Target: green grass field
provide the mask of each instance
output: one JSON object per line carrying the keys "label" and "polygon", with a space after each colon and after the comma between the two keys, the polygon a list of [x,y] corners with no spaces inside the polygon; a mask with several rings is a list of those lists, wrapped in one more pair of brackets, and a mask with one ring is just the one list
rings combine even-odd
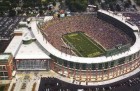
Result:
{"label": "green grass field", "polygon": [[85,57],[94,57],[99,56],[105,53],[105,50],[95,42],[92,40],[82,32],[74,32],[72,33],[71,33],[63,35],[63,39],[66,43],[67,45],[71,46],[73,50],[78,56]]}

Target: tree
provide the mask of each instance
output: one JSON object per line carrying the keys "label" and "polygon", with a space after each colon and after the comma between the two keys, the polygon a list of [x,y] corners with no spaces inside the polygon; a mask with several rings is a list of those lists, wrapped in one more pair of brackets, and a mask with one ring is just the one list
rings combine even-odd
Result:
{"label": "tree", "polygon": [[114,8],[114,5],[110,3],[109,6],[110,10],[112,11],[116,10]]}
{"label": "tree", "polygon": [[57,0],[60,2],[62,2],[62,0]]}
{"label": "tree", "polygon": [[12,17],[16,15],[16,11],[14,10],[9,10],[9,16]]}
{"label": "tree", "polygon": [[140,5],[140,0],[135,0],[135,2],[138,4],[136,5]]}
{"label": "tree", "polygon": [[129,8],[131,4],[130,2],[126,1],[125,0],[124,5],[125,8]]}
{"label": "tree", "polygon": [[106,5],[107,4],[114,3],[118,0],[105,0]]}
{"label": "tree", "polygon": [[132,3],[131,0],[128,0],[129,5],[133,4]]}
{"label": "tree", "polygon": [[41,16],[43,15],[43,11],[41,10],[39,10],[40,17]]}
{"label": "tree", "polygon": [[1,10],[0,15],[0,16],[4,16],[4,14]]}
{"label": "tree", "polygon": [[137,10],[136,5],[132,5],[135,10]]}
{"label": "tree", "polygon": [[66,4],[72,12],[81,12],[86,11],[87,6],[88,4],[87,0],[66,0]]}
{"label": "tree", "polygon": [[91,4],[95,4],[96,0],[89,0],[90,5]]}
{"label": "tree", "polygon": [[52,6],[56,6],[56,2],[54,0],[52,4],[54,5]]}
{"label": "tree", "polygon": [[119,11],[121,11],[121,9],[120,5],[117,4],[116,6],[116,10]]}

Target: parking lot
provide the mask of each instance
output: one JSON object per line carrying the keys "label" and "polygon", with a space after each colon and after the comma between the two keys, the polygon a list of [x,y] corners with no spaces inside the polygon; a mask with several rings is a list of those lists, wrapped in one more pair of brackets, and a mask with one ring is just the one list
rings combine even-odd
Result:
{"label": "parking lot", "polygon": [[0,49],[0,53],[4,52],[4,51],[10,42],[14,35],[13,34],[15,27],[16,29],[18,25],[21,20],[25,20],[28,18],[24,17],[0,17],[0,44],[1,48]]}
{"label": "parking lot", "polygon": [[12,38],[14,36],[12,35],[14,30],[17,26],[18,24],[21,20],[25,20],[27,18],[23,17],[0,17],[0,40],[8,40]]}

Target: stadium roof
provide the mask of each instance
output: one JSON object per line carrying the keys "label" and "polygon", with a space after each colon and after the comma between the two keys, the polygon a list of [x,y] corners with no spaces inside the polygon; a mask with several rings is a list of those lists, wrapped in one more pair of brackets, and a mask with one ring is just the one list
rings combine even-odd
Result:
{"label": "stadium roof", "polygon": [[102,10],[98,10],[98,12],[100,12],[105,13],[105,14],[117,19],[118,20],[122,22],[133,29],[135,31],[139,31],[139,29],[135,24],[131,24],[133,23],[127,21],[125,16],[115,15],[114,12],[110,11],[106,12],[108,11]]}

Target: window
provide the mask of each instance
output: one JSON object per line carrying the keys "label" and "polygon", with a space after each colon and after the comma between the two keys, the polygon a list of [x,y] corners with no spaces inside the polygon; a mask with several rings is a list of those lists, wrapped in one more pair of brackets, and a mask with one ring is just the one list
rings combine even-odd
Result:
{"label": "window", "polygon": [[3,76],[3,72],[0,72],[0,76]]}
{"label": "window", "polygon": [[82,70],[86,70],[86,64],[82,64]]}
{"label": "window", "polygon": [[132,57],[130,56],[129,56],[129,60],[130,62]]}
{"label": "window", "polygon": [[95,64],[92,64],[92,70],[95,70],[96,68]]}
{"label": "window", "polygon": [[136,57],[139,57],[139,52],[135,53],[137,54]]}
{"label": "window", "polygon": [[76,69],[79,69],[80,67],[79,63],[76,63]]}
{"label": "window", "polygon": [[99,69],[102,69],[103,66],[101,62],[99,65]]}
{"label": "window", "polygon": [[3,66],[3,70],[6,70],[6,66]]}
{"label": "window", "polygon": [[0,66],[0,70],[4,69],[3,68],[3,66]]}
{"label": "window", "polygon": [[92,64],[87,64],[87,67],[85,67],[89,69],[92,70]]}
{"label": "window", "polygon": [[0,66],[0,70],[6,70],[6,66]]}
{"label": "window", "polygon": [[134,55],[134,59],[136,59],[136,52]]}
{"label": "window", "polygon": [[67,61],[64,61],[64,66],[67,67]]}
{"label": "window", "polygon": [[115,66],[114,65],[114,61],[111,62],[111,67]]}
{"label": "window", "polygon": [[125,59],[123,58],[122,58],[118,60],[118,63],[119,65],[124,63]]}
{"label": "window", "polygon": [[4,76],[8,76],[8,72],[4,72]]}
{"label": "window", "polygon": [[70,62],[70,68],[73,68],[73,64],[74,63]]}
{"label": "window", "polygon": [[109,65],[107,64],[109,63],[105,63],[105,69],[107,69]]}
{"label": "window", "polygon": [[58,60],[58,62],[61,66],[63,63],[63,61],[62,60]]}

